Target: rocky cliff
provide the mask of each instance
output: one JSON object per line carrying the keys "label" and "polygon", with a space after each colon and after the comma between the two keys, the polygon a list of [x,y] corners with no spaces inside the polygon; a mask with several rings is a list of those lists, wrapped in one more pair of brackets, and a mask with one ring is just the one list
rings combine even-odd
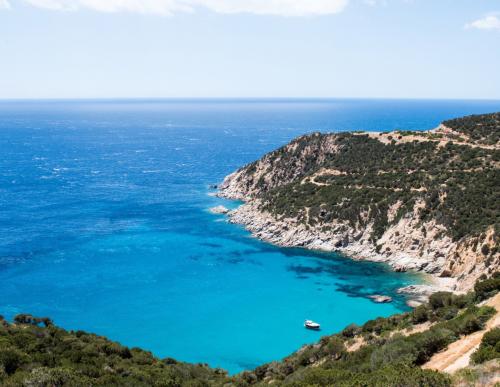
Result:
{"label": "rocky cliff", "polygon": [[231,221],[243,224],[257,237],[275,244],[341,252],[353,258],[386,262],[398,271],[415,270],[432,274],[442,287],[458,291],[470,289],[478,277],[492,273],[500,267],[498,236],[500,164],[500,113],[449,120],[432,131],[410,132],[366,132],[324,134],[314,133],[302,137],[227,176],[220,188],[219,195],[226,198],[242,200],[246,203],[230,214]]}

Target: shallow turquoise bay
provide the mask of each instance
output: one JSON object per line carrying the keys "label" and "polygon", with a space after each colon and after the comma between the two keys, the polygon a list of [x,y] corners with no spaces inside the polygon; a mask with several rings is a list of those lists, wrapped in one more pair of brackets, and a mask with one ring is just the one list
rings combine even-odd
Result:
{"label": "shallow turquoise bay", "polygon": [[[207,209],[218,204],[238,205],[209,195],[208,184],[220,182],[225,175],[305,132],[362,129],[429,129],[445,118],[461,115],[499,110],[500,102],[468,101],[363,101],[344,100],[290,101],[140,101],[0,102],[0,235],[0,313],[8,318],[22,312],[50,316],[58,325],[70,329],[82,329],[105,335],[124,344],[148,349],[159,356],[223,367],[233,373],[284,357],[306,343],[311,343],[350,324],[406,310],[405,299],[395,293],[399,287],[422,280],[416,275],[392,272],[384,265],[350,260],[340,255],[279,248],[254,239],[241,227],[227,223],[224,216],[210,214]],[[392,304],[376,304],[366,297],[372,294],[386,294],[396,297]],[[306,331],[302,325],[306,318],[322,323],[322,332]]]}

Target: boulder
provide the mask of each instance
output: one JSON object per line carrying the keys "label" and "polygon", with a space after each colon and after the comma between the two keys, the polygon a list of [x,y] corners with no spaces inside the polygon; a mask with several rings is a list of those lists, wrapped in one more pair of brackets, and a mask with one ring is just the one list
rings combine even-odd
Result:
{"label": "boulder", "polygon": [[214,214],[226,214],[230,211],[227,208],[221,205],[217,206],[212,208],[211,207],[209,211]]}

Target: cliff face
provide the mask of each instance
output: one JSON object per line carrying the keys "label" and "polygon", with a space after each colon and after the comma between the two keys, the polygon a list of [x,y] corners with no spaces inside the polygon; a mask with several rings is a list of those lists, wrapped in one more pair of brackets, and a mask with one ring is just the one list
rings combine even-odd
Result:
{"label": "cliff face", "polygon": [[354,258],[387,262],[396,270],[414,269],[432,274],[449,288],[462,291],[471,288],[477,278],[483,274],[493,273],[500,265],[498,246],[498,198],[500,151],[498,136],[500,132],[500,114],[495,114],[452,120],[432,131],[419,132],[311,134],[299,138],[228,176],[220,187],[220,196],[246,201],[244,205],[230,214],[231,221],[245,225],[255,236],[275,244],[342,252]]}

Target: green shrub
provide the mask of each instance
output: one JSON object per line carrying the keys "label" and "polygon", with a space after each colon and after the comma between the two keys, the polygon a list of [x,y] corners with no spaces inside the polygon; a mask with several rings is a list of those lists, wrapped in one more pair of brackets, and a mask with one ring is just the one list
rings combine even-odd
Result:
{"label": "green shrub", "polygon": [[482,339],[482,343],[486,346],[490,346],[495,347],[500,341],[500,328],[493,328],[484,335]]}
{"label": "green shrub", "polygon": [[462,309],[469,306],[474,305],[475,295],[473,292],[470,292],[466,294],[454,295],[453,298],[453,306],[454,306],[459,309]]}
{"label": "green shrub", "polygon": [[329,340],[325,347],[327,354],[337,359],[338,358],[345,352],[345,346],[343,340],[341,339],[337,336],[332,336]]}
{"label": "green shrub", "polygon": [[374,351],[371,357],[371,365],[372,369],[376,369],[379,367],[393,363],[399,363],[408,365],[412,365],[416,361],[418,349],[415,346],[413,342],[404,338],[398,338],[392,340]]}
{"label": "green shrub", "polygon": [[495,277],[485,280],[476,282],[474,289],[476,294],[479,299],[485,299],[489,297],[500,290],[500,277]]}
{"label": "green shrub", "polygon": [[453,294],[449,292],[436,292],[431,295],[429,299],[429,303],[430,305],[433,309],[437,309],[450,306],[453,305]]}
{"label": "green shrub", "polygon": [[469,334],[484,328],[485,322],[495,314],[496,310],[488,306],[476,307],[478,306],[471,306],[455,318],[447,322],[442,322],[436,325],[436,327],[444,327],[453,331],[457,336],[462,335]]}
{"label": "green shrub", "polygon": [[25,363],[29,362],[29,357],[25,354],[15,348],[0,348],[0,365],[5,371],[9,375],[13,374],[19,368]]}
{"label": "green shrub", "polygon": [[415,325],[416,324],[422,323],[428,321],[429,317],[429,308],[425,305],[420,305],[413,309],[412,314],[412,321]]}
{"label": "green shrub", "polygon": [[500,328],[497,327],[492,329],[484,334],[480,347],[473,353],[471,357],[471,361],[475,364],[480,364],[490,360],[500,358]]}
{"label": "green shrub", "polygon": [[458,313],[458,308],[454,306],[450,306],[448,307],[444,307],[437,310],[435,315],[441,320],[449,320],[455,317]]}
{"label": "green shrub", "polygon": [[354,324],[351,324],[347,326],[347,327],[343,329],[341,333],[344,337],[351,338],[355,336],[360,333],[361,333],[361,329],[358,325]]}
{"label": "green shrub", "polygon": [[290,381],[287,385],[295,387],[308,386],[324,386],[347,387],[353,386],[386,387],[421,387],[425,386],[442,387],[446,387],[451,385],[449,377],[434,371],[424,370],[418,367],[411,367],[399,365],[391,365],[368,372],[356,372],[349,370],[336,368],[330,369],[312,368],[296,376],[294,380]]}

